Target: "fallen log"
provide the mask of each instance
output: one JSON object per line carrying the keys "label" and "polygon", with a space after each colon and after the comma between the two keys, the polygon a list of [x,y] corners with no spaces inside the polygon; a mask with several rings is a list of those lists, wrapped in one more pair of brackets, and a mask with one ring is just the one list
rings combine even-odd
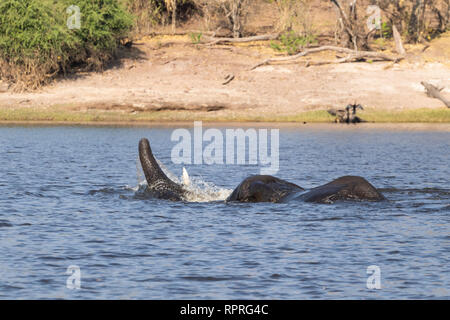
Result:
{"label": "fallen log", "polygon": [[421,82],[421,83],[425,88],[427,92],[427,95],[432,98],[435,98],[441,101],[449,108],[450,108],[450,101],[445,98],[441,93],[441,92],[443,88],[439,88],[431,84],[424,81]]}
{"label": "fallen log", "polygon": [[357,51],[350,49],[341,47],[331,46],[322,46],[316,48],[306,49],[299,53],[291,56],[270,58],[263,61],[254,66],[249,70],[253,70],[261,66],[275,62],[279,62],[294,61],[301,57],[314,53],[325,51],[332,51],[349,54],[346,58],[342,58],[337,60],[329,61],[316,62],[314,63],[310,62],[309,65],[313,64],[317,65],[333,63],[342,63],[360,60],[365,58],[369,58],[384,61],[390,61],[397,62],[405,58],[402,56],[390,56],[380,52],[368,51]]}
{"label": "fallen log", "polygon": [[184,30],[186,31],[166,32],[153,31],[142,34],[142,36],[172,36],[176,35],[179,36],[189,35],[193,33],[202,34],[203,36],[208,35],[213,36],[217,33],[214,31],[210,31],[192,30]]}
{"label": "fallen log", "polygon": [[350,55],[349,56],[336,59],[337,60],[329,60],[319,61],[315,62],[309,61],[306,63],[305,67],[314,66],[324,65],[329,64],[337,64],[346,63],[350,62],[354,60],[357,60],[354,56]]}
{"label": "fallen log", "polygon": [[219,38],[215,37],[203,36],[203,39],[210,42],[205,43],[205,45],[223,44],[226,43],[242,43],[256,41],[261,41],[274,40],[278,38],[279,37],[279,33],[275,34],[271,34],[254,36],[249,37],[237,38]]}

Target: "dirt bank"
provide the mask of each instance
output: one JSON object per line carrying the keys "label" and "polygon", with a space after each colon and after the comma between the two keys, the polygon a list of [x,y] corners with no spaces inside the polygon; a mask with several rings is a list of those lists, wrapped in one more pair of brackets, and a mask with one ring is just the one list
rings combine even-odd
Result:
{"label": "dirt bank", "polygon": [[[431,46],[422,53],[423,45],[407,46],[408,58],[397,64],[385,62],[337,64],[305,67],[307,61],[335,58],[335,53],[326,53],[304,57],[295,64],[285,64],[269,65],[250,70],[252,66],[265,59],[280,54],[270,48],[267,42],[252,43],[232,46],[225,45],[207,46],[192,44],[190,36],[180,36],[144,38],[134,44],[133,49],[123,49],[120,62],[102,73],[80,74],[64,79],[60,79],[38,92],[28,93],[14,93],[9,91],[0,93],[1,120],[11,120],[8,115],[15,115],[12,120],[33,120],[24,116],[20,119],[20,114],[25,114],[29,111],[47,113],[57,112],[71,114],[102,114],[114,115],[112,120],[163,120],[278,120],[291,121],[297,114],[336,107],[343,108],[347,103],[358,102],[365,106],[369,112],[400,111],[426,108],[441,111],[448,122],[448,112],[441,102],[426,96],[420,82],[426,80],[444,87],[443,94],[450,97],[450,36],[448,34],[432,42]],[[229,74],[235,78],[227,84],[223,84]],[[40,120],[52,120],[50,116]]]}

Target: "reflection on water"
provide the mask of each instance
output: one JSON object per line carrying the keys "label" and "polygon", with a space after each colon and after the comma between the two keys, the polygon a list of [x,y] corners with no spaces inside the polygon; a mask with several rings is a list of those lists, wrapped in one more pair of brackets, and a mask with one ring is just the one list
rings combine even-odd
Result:
{"label": "reflection on water", "polygon": [[[174,176],[181,179],[183,166],[171,163],[171,128],[0,127],[0,298],[94,298],[181,299],[214,298],[218,299],[387,298],[450,298],[450,276],[446,268],[450,263],[450,208],[449,167],[450,133],[443,131],[416,131],[361,129],[342,130],[340,126],[285,128],[280,131],[280,170],[277,176],[309,189],[347,174],[363,176],[382,191],[390,201],[378,203],[337,203],[333,205],[308,204],[296,201],[284,204],[258,204],[226,203],[222,201],[243,178],[259,172],[258,166],[219,165],[185,166],[191,178],[192,202],[179,203],[149,198],[143,195],[143,178],[136,169],[138,140],[144,136],[150,139],[154,153]],[[370,290],[366,288],[367,266],[376,265],[381,269],[381,290]],[[71,264],[81,268],[81,290],[66,289],[67,269]]]}

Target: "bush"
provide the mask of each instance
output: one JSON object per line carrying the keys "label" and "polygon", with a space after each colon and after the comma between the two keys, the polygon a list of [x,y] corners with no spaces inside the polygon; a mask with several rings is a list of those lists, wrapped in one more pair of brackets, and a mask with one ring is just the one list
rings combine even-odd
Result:
{"label": "bush", "polygon": [[190,39],[191,37],[191,42],[194,44],[199,44],[201,41],[201,39],[203,35],[202,33],[192,32],[190,34],[189,32]]}
{"label": "bush", "polygon": [[[118,5],[117,0],[2,0],[0,4],[0,77],[14,83],[16,90],[35,89],[46,83],[58,74],[81,68],[87,70],[101,70],[104,66],[115,54],[120,41],[126,36],[132,25],[132,18]],[[80,8],[81,18],[81,29],[69,29],[66,24],[69,16],[66,12],[66,8],[73,4]]]}
{"label": "bush", "polygon": [[56,0],[55,3],[60,3],[64,4],[63,11],[67,7],[73,4],[80,8],[81,16],[81,29],[72,29],[76,37],[81,44],[73,55],[72,63],[85,65],[88,69],[101,70],[106,62],[114,56],[121,41],[126,38],[132,26],[132,17],[118,4],[117,0]]}
{"label": "bush", "polygon": [[382,22],[381,25],[381,33],[384,38],[392,38],[393,36],[393,31],[392,24],[389,22]]}
{"label": "bush", "polygon": [[8,81],[35,88],[44,82],[59,70],[60,66],[64,67],[68,60],[68,55],[64,54],[77,47],[76,39],[68,33],[66,29],[58,19],[59,15],[54,15],[49,3],[38,1],[3,0],[0,4],[0,77]]}
{"label": "bush", "polygon": [[280,51],[287,52],[290,56],[298,52],[300,48],[312,44],[316,44],[317,42],[316,38],[312,35],[308,36],[298,36],[295,32],[291,31],[292,32],[287,32],[281,35],[279,41],[272,41],[270,45],[273,49]]}

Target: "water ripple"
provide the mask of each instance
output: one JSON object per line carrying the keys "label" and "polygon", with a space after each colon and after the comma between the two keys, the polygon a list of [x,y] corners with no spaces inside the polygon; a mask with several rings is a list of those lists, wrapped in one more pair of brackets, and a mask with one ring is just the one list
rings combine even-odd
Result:
{"label": "water ripple", "polygon": [[[449,298],[450,274],[444,270],[450,263],[450,188],[450,172],[448,155],[450,134],[445,132],[388,131],[360,129],[357,134],[332,127],[319,130],[304,128],[280,130],[280,170],[276,175],[310,189],[342,175],[362,175],[380,189],[389,200],[381,203],[345,202],[328,205],[318,205],[299,202],[276,204],[227,203],[223,201],[233,188],[248,175],[260,173],[258,166],[222,165],[185,166],[193,182],[191,196],[181,203],[154,199],[146,193],[140,168],[136,169],[137,143],[143,135],[150,139],[153,151],[177,180],[183,168],[171,162],[171,128],[45,127],[0,127],[0,160],[3,166],[0,175],[0,298],[63,299],[304,299],[408,299]],[[367,290],[367,268],[373,264],[381,268],[382,290]],[[80,267],[82,290],[71,291],[66,288],[69,266]]]}

